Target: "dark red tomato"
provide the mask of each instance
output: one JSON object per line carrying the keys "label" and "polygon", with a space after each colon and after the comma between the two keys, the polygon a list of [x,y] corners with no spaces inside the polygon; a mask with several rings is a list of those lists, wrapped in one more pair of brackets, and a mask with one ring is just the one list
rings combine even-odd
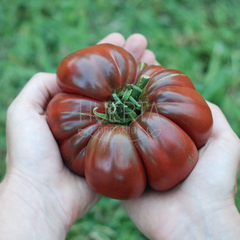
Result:
{"label": "dark red tomato", "polygon": [[212,125],[212,117],[210,109],[200,94],[196,91],[192,82],[184,73],[177,70],[167,70],[161,66],[148,65],[142,62],[137,63],[131,55],[122,48],[109,44],[102,44],[82,49],[69,55],[62,60],[57,70],[57,77],[58,83],[63,92],[54,96],[47,108],[47,120],[51,130],[59,144],[63,159],[68,167],[77,174],[85,177],[90,186],[97,192],[105,196],[118,199],[131,199],[139,197],[144,191],[147,184],[155,190],[166,190],[172,188],[187,177],[192,171],[198,160],[198,151],[207,141],[211,133]]}

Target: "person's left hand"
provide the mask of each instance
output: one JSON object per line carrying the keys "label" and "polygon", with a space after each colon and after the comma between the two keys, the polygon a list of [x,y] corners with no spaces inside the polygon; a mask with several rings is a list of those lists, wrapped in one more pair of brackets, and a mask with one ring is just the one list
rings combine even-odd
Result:
{"label": "person's left hand", "polygon": [[[69,171],[65,166],[62,161],[58,146],[48,126],[45,116],[45,111],[48,103],[53,96],[61,91],[57,84],[55,74],[45,73],[38,73],[32,77],[8,109],[7,120],[7,172],[3,181],[0,186],[0,229],[1,235],[5,239],[64,239],[68,231],[74,222],[88,212],[100,198],[89,186],[85,180]],[[139,34],[131,35],[126,41],[122,35],[117,33],[112,33],[98,43],[111,43],[123,47],[133,55],[137,61],[141,60],[152,65],[155,61],[155,57],[153,53],[146,49],[147,43],[146,38]]]}

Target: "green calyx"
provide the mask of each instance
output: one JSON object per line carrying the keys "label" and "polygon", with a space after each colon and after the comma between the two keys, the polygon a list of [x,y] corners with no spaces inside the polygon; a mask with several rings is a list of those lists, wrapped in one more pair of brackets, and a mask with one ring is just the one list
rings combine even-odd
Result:
{"label": "green calyx", "polygon": [[98,113],[97,111],[97,107],[93,109],[93,113],[98,117],[102,119],[106,120],[111,123],[124,124],[128,124],[134,120],[141,112],[142,108],[142,103],[140,102],[140,98],[142,94],[144,88],[147,84],[150,79],[150,77],[146,75],[141,75],[140,79],[136,85],[132,84],[126,84],[125,86],[125,90],[124,92],[114,93],[112,95],[112,100],[107,103],[106,107],[108,112],[106,113]]}

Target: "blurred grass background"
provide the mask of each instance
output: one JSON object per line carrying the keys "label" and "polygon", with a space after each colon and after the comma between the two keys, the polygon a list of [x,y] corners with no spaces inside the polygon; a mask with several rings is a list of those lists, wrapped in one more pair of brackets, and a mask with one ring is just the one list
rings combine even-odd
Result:
{"label": "blurred grass background", "polygon": [[[126,38],[133,33],[142,33],[147,37],[149,44],[148,48],[155,52],[158,61],[165,67],[178,69],[186,73],[193,81],[198,91],[208,100],[220,106],[235,132],[240,136],[240,4],[239,0],[204,0],[200,1],[194,0],[152,0],[148,1],[140,0],[123,1],[119,0],[108,1],[104,0],[84,0],[78,1],[74,0],[36,1],[13,0],[9,1],[0,0],[0,142],[0,181],[5,175],[5,157],[6,153],[5,132],[6,111],[9,105],[32,75],[40,71],[47,72],[55,72],[59,62],[68,54],[78,49],[92,45],[111,32],[121,32]],[[95,240],[104,239],[138,240],[146,239],[136,228],[129,219],[118,201],[104,198],[90,212],[72,227],[67,237],[68,240],[91,239]],[[240,210],[240,193],[236,197],[236,203]],[[240,177],[237,183],[240,187]]]}

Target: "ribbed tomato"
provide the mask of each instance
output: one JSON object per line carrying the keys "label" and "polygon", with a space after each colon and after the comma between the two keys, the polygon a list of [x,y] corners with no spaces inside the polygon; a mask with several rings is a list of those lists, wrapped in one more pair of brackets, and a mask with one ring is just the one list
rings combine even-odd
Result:
{"label": "ribbed tomato", "polygon": [[58,83],[63,92],[54,96],[47,108],[47,120],[53,134],[58,142],[63,159],[68,167],[77,174],[85,177],[90,186],[97,192],[105,196],[118,199],[132,199],[141,195],[144,191],[147,184],[155,190],[167,190],[184,180],[190,173],[198,161],[198,151],[207,141],[211,133],[212,125],[212,117],[210,109],[201,95],[196,91],[192,82],[183,72],[176,70],[168,70],[161,66],[147,65],[142,62],[136,63],[134,57],[122,48],[109,44],[101,44],[79,50],[69,55],[62,60],[57,70],[57,77]]}

